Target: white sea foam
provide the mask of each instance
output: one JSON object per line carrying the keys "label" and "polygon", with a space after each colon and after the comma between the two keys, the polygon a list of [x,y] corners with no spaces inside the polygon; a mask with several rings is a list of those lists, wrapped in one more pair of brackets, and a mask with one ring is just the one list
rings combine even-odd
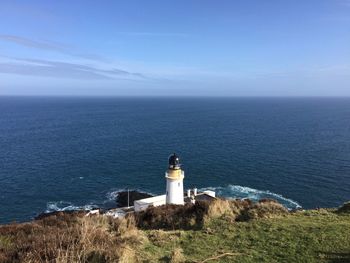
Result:
{"label": "white sea foam", "polygon": [[274,199],[282,204],[289,209],[296,209],[301,208],[301,205],[297,202],[291,199],[285,197],[279,194],[271,192],[268,190],[262,190],[254,189],[249,187],[237,185],[229,185],[225,187],[209,187],[201,189],[201,191],[206,190],[210,190],[215,191],[217,196],[222,196],[228,198],[233,198],[250,199],[254,201],[257,201],[264,198]]}
{"label": "white sea foam", "polygon": [[73,204],[69,202],[61,201],[57,201],[59,202],[48,202],[47,204],[47,208],[45,212],[46,213],[57,211],[65,211],[84,210],[90,210],[98,208],[98,206],[93,204],[89,204],[81,206],[78,206]]}
{"label": "white sea foam", "polygon": [[113,189],[107,193],[106,196],[106,197],[108,201],[115,201],[118,196],[119,192],[125,191],[128,189]]}
{"label": "white sea foam", "polygon": [[[115,201],[119,193],[123,191],[127,191],[126,187],[121,189],[113,189],[106,194],[106,196],[107,200],[93,204],[92,203],[84,205],[76,205],[70,202],[64,201],[52,202],[48,202],[47,204],[47,208],[44,213],[48,213],[58,211],[64,211],[85,210],[92,210],[98,208],[103,208],[106,203]],[[131,191],[136,191],[153,195],[155,194],[151,193],[141,190],[137,189],[128,189]]]}
{"label": "white sea foam", "polygon": [[[117,199],[119,192],[123,192],[128,190],[128,189],[124,188],[122,189],[113,189],[109,192],[106,194],[106,198],[110,201],[115,201]],[[156,195],[153,193],[138,189],[134,188],[133,189],[129,189],[129,192],[130,191],[136,191],[141,193],[145,193],[153,196]]]}
{"label": "white sea foam", "polygon": [[[291,199],[285,197],[279,194],[271,192],[268,190],[262,190],[254,189],[249,187],[237,185],[228,185],[224,187],[221,186],[217,187],[208,187],[200,189],[200,191],[209,190],[215,191],[217,196],[220,196],[228,198],[233,198],[250,199],[254,201],[257,201],[264,198],[275,199],[289,209],[296,209],[301,208],[301,205],[297,202]],[[94,204],[89,204],[81,206],[75,205],[71,202],[59,201],[57,202],[51,202],[47,203],[46,213],[56,211],[88,210],[96,209],[101,206]],[[106,194],[106,202],[115,201],[117,197],[119,192],[123,191],[127,191],[127,189],[113,189]],[[141,190],[135,189],[129,189],[130,191],[134,190],[154,195],[153,193],[149,193]]]}

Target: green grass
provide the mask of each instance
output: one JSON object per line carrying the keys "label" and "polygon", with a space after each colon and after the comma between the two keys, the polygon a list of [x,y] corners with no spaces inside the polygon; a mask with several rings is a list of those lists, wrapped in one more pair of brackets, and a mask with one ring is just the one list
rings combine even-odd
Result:
{"label": "green grass", "polygon": [[10,248],[13,245],[9,237],[4,236],[0,236],[0,249],[6,249]]}
{"label": "green grass", "polygon": [[[145,261],[156,262],[166,262],[174,248],[181,247],[188,262],[197,262],[227,252],[241,254],[234,256],[223,257],[218,260],[209,262],[315,262],[350,262],[350,214],[339,215],[330,210],[321,210],[300,212],[283,217],[270,219],[260,219],[247,222],[229,222],[223,219],[211,220],[203,230],[169,231],[164,231],[161,240],[149,238],[150,242],[144,246]],[[153,235],[151,231],[145,231],[149,237]]]}
{"label": "green grass", "polygon": [[[201,262],[214,257],[223,256],[206,262],[294,262],[317,262],[350,263],[350,210],[347,204],[338,209],[328,209],[310,210],[291,213],[274,201],[263,201],[256,203],[235,200],[231,201],[218,199],[214,202],[185,206],[156,207],[139,214],[134,214],[122,219],[115,219],[103,216],[87,217],[80,213],[72,214],[61,213],[28,223],[0,226],[0,262],[12,263],[55,262],[61,263],[76,262],[86,263],[101,262],[121,262],[125,263],[154,262]],[[163,230],[157,229],[163,226]]]}

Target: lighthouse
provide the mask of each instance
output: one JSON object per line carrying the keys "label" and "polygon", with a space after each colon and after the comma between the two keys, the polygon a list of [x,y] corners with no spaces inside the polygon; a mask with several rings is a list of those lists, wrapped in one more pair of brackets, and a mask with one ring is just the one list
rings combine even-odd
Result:
{"label": "lighthouse", "polygon": [[169,158],[169,163],[168,168],[165,174],[166,182],[166,204],[174,204],[183,205],[184,203],[183,178],[184,180],[184,171],[181,170],[181,166],[179,157],[174,153]]}
{"label": "lighthouse", "polygon": [[[165,173],[166,183],[166,194],[155,196],[134,201],[134,205],[133,207],[135,212],[143,211],[150,207],[162,206],[168,204],[184,205],[184,203],[193,204],[197,201],[212,201],[216,199],[214,191],[207,190],[202,192],[197,191],[197,188],[192,189],[188,189],[186,197],[184,195],[183,181],[184,177],[184,172],[181,168],[180,159],[175,153],[170,155],[168,161],[168,168]],[[130,209],[129,207],[126,209]]]}

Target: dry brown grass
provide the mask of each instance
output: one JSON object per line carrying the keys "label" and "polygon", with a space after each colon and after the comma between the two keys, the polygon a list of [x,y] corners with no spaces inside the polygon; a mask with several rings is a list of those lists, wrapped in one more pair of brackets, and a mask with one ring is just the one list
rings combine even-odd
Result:
{"label": "dry brown grass", "polygon": [[253,208],[254,207],[254,203],[250,200],[243,200],[239,199],[231,200],[219,198],[217,198],[217,199],[208,204],[207,210],[206,211],[205,216],[207,220],[224,217],[231,220],[235,220],[241,215],[244,210],[248,210]]}
{"label": "dry brown grass", "polygon": [[179,248],[175,248],[172,252],[170,258],[170,263],[180,263],[185,262],[185,256],[183,255],[183,251],[182,249],[178,247]]}
{"label": "dry brown grass", "polygon": [[121,252],[119,257],[118,260],[119,263],[135,263],[140,261],[136,253],[135,248],[129,247],[130,246],[125,246]]}
{"label": "dry brown grass", "polygon": [[284,216],[288,214],[288,210],[282,205],[276,201],[267,199],[265,199],[258,202],[259,203],[254,203],[247,207],[242,210],[241,209],[241,214],[237,217],[237,221],[245,221],[257,219],[262,218],[274,218]]}
{"label": "dry brown grass", "polygon": [[255,203],[249,200],[227,200],[219,198],[211,202],[198,202],[194,205],[188,204],[184,206],[172,205],[168,205],[157,207],[151,207],[146,210],[135,215],[138,227],[145,229],[165,229],[169,230],[182,229],[202,229],[210,220],[218,218],[224,218],[231,222],[238,221],[246,221],[261,218],[267,218],[283,216],[288,213],[287,209],[277,202],[273,200],[265,199]]}
{"label": "dry brown grass", "polygon": [[210,203],[210,204],[206,213],[206,216],[210,218],[218,218],[224,215],[233,216],[235,211],[231,208],[231,204],[229,200],[217,199]]}
{"label": "dry brown grass", "polygon": [[[169,205],[158,207],[152,207],[143,212],[129,215],[122,219],[115,219],[103,216],[86,217],[78,213],[67,214],[63,213],[57,213],[29,223],[0,226],[0,263],[17,262],[31,263],[38,262],[54,262],[58,263],[73,262],[91,262],[137,262],[142,258],[141,249],[147,242],[149,238],[152,242],[160,247],[172,240],[176,243],[181,239],[181,229],[203,229],[210,220],[219,218],[231,221],[245,221],[260,218],[268,218],[286,215],[287,211],[283,206],[274,201],[266,200],[256,203],[246,200],[228,200],[218,199],[210,203],[206,202],[198,202],[194,205],[189,204],[184,206]],[[174,262],[181,262],[181,251],[175,250],[170,258]],[[148,236],[140,229],[149,229]],[[207,233],[211,232],[209,227]]]}
{"label": "dry brown grass", "polygon": [[147,240],[144,234],[136,228],[133,217],[129,217],[124,219],[114,219],[102,216],[86,217],[80,217],[69,214],[69,217],[63,216],[55,216],[24,224],[17,224],[0,227],[0,235],[1,239],[0,252],[0,262],[23,262],[27,263],[38,262],[56,262],[58,263],[71,262],[138,262],[138,255],[134,251]]}
{"label": "dry brown grass", "polygon": [[209,203],[205,202],[198,202],[194,205],[190,204],[183,205],[167,205],[156,207],[150,207],[145,211],[140,212],[135,214],[135,216],[138,227],[145,229],[166,229],[170,230],[179,229],[185,229],[202,228],[204,221],[204,216],[208,208]]}

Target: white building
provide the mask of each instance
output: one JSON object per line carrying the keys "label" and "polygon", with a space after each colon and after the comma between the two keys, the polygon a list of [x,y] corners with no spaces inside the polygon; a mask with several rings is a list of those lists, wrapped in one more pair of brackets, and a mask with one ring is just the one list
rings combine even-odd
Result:
{"label": "white building", "polygon": [[169,157],[168,168],[165,174],[166,182],[166,194],[134,201],[134,211],[137,212],[145,210],[150,206],[159,206],[169,204],[184,205],[185,202],[189,203],[193,203],[199,200],[209,201],[215,199],[215,192],[211,191],[205,191],[197,194],[197,188],[192,189],[194,191],[188,190],[186,196],[184,196],[184,188],[183,186],[184,172],[181,168],[180,160],[178,156],[174,153]]}
{"label": "white building", "polygon": [[158,206],[165,205],[166,203],[166,195],[159,195],[161,196],[157,196],[134,201],[134,208],[135,212],[146,210],[149,206]]}

